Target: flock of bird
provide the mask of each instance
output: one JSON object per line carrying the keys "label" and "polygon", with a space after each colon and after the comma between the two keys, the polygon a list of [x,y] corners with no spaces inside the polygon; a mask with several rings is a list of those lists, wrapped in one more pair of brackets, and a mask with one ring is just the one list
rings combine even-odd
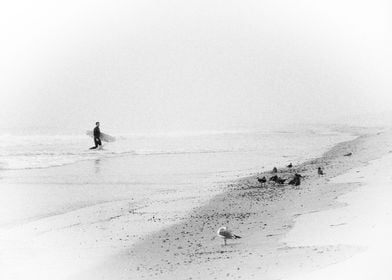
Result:
{"label": "flock of bird", "polygon": [[[291,185],[299,186],[301,183],[301,178],[303,178],[302,174],[296,173],[292,176],[290,180],[287,177],[286,179],[282,178],[277,175],[278,171],[279,170],[275,167],[274,166],[271,173],[276,175],[271,176],[268,180],[265,175],[261,178],[257,177],[257,181],[264,187],[267,182],[267,181],[282,185],[288,180],[288,184]],[[237,239],[242,238],[239,236],[234,234],[226,227],[220,227],[217,232],[217,236],[223,239],[224,241],[224,245],[226,245],[228,239]],[[323,176],[324,172],[322,168],[318,166],[317,172],[318,176]],[[346,157],[350,157],[354,154],[351,152],[343,155]],[[291,163],[286,167],[290,169],[293,168],[293,164]]]}
{"label": "flock of bird", "polygon": [[[277,175],[278,171],[276,167],[272,168],[272,173],[275,174],[268,179],[264,176],[261,178],[257,177],[257,181],[264,187],[268,180],[268,182],[273,182],[276,184],[282,185],[288,180],[288,184],[290,185],[299,186],[301,183],[301,178],[303,178],[302,174],[296,173],[291,178],[282,178]],[[227,227],[224,226],[219,228],[216,235],[224,240],[224,245],[226,245],[228,239],[238,239],[242,237],[237,235],[236,235],[231,232]],[[325,175],[324,174],[324,170],[320,167],[318,167],[317,171],[319,176]],[[286,166],[291,169],[293,166],[291,162],[290,164]]]}
{"label": "flock of bird", "polygon": [[[268,182],[266,181],[277,183],[275,184],[283,185],[287,180],[289,185],[299,186],[301,183],[301,178],[303,178],[302,174],[296,173],[295,173],[291,179],[289,178],[282,178],[277,175],[271,176],[268,180],[265,175],[261,178],[257,177],[257,181],[263,186]],[[318,175],[320,176],[324,175],[324,172],[322,168],[318,166]],[[273,174],[278,172],[277,168],[275,166],[272,170]],[[293,166],[291,162],[287,167],[291,169]]]}

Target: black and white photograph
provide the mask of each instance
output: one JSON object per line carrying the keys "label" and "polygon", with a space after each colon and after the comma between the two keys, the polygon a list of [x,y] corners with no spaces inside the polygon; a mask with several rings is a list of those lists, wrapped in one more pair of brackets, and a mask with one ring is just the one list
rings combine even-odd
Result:
{"label": "black and white photograph", "polygon": [[100,0],[1,0],[0,8],[0,280],[7,280],[304,280],[392,280],[392,239],[392,1],[388,0],[121,0],[106,1]]}

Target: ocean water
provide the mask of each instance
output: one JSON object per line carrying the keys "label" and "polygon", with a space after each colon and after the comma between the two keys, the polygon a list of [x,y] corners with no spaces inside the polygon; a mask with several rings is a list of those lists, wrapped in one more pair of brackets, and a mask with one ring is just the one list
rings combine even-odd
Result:
{"label": "ocean water", "polygon": [[[88,150],[93,144],[92,139],[84,134],[76,135],[4,135],[0,137],[0,170],[12,170],[41,169],[72,164],[83,161],[92,161],[125,158],[135,163],[148,161],[151,166],[143,166],[140,171],[142,175],[150,172],[143,172],[143,169],[154,169],[163,170],[174,169],[179,173],[191,174],[196,173],[239,175],[245,175],[291,162],[298,163],[312,157],[318,157],[325,151],[336,143],[354,138],[352,135],[336,131],[330,128],[325,127],[316,129],[305,129],[278,131],[215,131],[192,133],[149,134],[114,134],[117,140],[112,143],[103,143],[103,150]],[[169,158],[172,166],[162,165],[162,158]],[[176,159],[187,164],[176,165]],[[153,167],[155,161],[157,166]]]}

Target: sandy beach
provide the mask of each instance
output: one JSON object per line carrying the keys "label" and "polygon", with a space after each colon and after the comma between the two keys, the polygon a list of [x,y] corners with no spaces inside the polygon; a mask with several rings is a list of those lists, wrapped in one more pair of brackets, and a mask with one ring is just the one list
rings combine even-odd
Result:
{"label": "sandy beach", "polygon": [[[348,268],[355,272],[368,269],[367,273],[389,271],[378,265],[365,267],[360,264],[375,257],[385,258],[388,251],[387,234],[391,227],[388,218],[392,210],[387,202],[392,193],[389,189],[392,142],[392,132],[381,131],[364,133],[354,140],[338,144],[319,158],[309,160],[292,168],[280,168],[277,175],[287,178],[298,172],[304,177],[300,186],[281,186],[270,183],[263,187],[256,181],[257,176],[273,176],[270,172],[256,174],[213,189],[199,189],[174,192],[164,188],[158,192],[144,192],[145,197],[134,201],[126,195],[120,196],[113,195],[113,185],[107,192],[94,197],[98,204],[90,205],[80,197],[62,201],[69,209],[65,213],[55,213],[39,219],[20,220],[20,226],[8,226],[4,220],[1,233],[0,279],[229,279],[306,279],[327,279],[326,275],[337,274],[333,279],[340,279],[341,271],[349,272]],[[227,247],[215,232],[221,226],[227,226],[242,239],[228,241]],[[15,193],[13,199],[17,200],[17,193],[11,191],[15,186],[26,187],[22,183],[2,186],[2,203],[7,204],[7,193]],[[56,195],[71,190],[72,184],[56,189]],[[317,173],[317,167],[322,167],[326,175],[320,177]],[[58,205],[42,205],[46,209],[50,208],[59,209]],[[34,200],[34,192],[29,192],[30,197]],[[85,193],[92,193],[88,185]],[[36,208],[35,218],[41,212]],[[341,279],[355,279],[346,276]]]}
{"label": "sandy beach", "polygon": [[[326,211],[306,214],[296,219],[296,227],[282,240],[292,247],[306,246],[320,246],[344,244],[359,248],[360,252],[345,260],[303,275],[287,278],[290,279],[391,279],[392,271],[389,265],[389,260],[392,256],[391,229],[391,192],[390,188],[392,184],[390,171],[392,158],[390,153],[377,160],[370,161],[368,165],[356,168],[331,180],[331,184],[350,184],[358,186],[355,190],[339,197],[338,201],[344,206]],[[312,233],[305,231],[310,228],[312,229]]]}
{"label": "sandy beach", "polygon": [[21,0],[1,2],[0,118],[0,280],[206,280],[233,279],[256,280],[392,279],[392,272],[387,262],[391,257],[392,169],[392,2],[387,0],[341,1],[226,1],[222,0],[76,1]]}

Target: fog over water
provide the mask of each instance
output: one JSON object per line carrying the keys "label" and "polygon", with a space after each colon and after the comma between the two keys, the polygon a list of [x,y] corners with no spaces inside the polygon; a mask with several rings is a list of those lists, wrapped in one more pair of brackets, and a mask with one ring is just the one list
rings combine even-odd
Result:
{"label": "fog over water", "polygon": [[104,130],[120,132],[143,131],[212,130],[266,128],[292,122],[319,122],[343,119],[352,115],[377,113],[388,111],[392,102],[390,73],[392,73],[392,9],[390,1],[310,1],[229,1],[225,0],[191,1],[44,1],[3,1],[0,5],[0,32],[2,39],[0,46],[0,99],[2,106],[0,113],[0,128],[4,131],[33,131],[77,133],[93,126],[96,120],[100,120]]}

